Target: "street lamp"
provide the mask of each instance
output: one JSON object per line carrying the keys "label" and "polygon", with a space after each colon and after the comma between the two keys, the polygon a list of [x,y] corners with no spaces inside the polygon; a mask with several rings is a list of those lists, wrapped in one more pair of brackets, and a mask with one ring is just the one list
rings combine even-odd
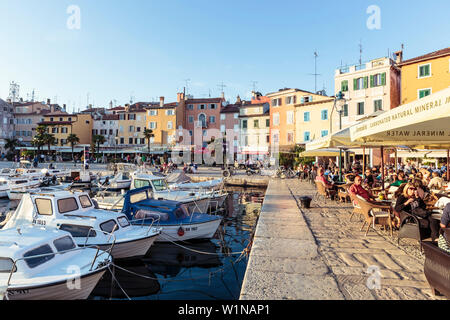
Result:
{"label": "street lamp", "polygon": [[[330,119],[330,136],[332,133],[332,124],[333,118],[332,116],[335,109],[339,114],[339,130],[342,130],[342,118],[343,108],[345,104],[346,100],[342,91],[339,91],[336,95],[334,100],[334,104],[331,112]],[[342,150],[343,149],[339,148],[339,181],[342,181]]]}

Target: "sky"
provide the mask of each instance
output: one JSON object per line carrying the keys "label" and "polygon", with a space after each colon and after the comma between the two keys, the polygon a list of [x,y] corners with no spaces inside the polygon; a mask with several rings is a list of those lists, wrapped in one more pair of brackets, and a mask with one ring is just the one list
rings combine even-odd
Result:
{"label": "sky", "polygon": [[[187,92],[197,98],[218,97],[221,93],[220,83],[225,84],[225,97],[233,103],[237,95],[248,100],[254,87],[264,94],[284,88],[297,88],[314,92],[314,52],[318,52],[317,65],[317,90],[325,88],[328,95],[334,94],[334,72],[340,65],[356,65],[360,59],[359,44],[363,47],[362,62],[388,55],[404,46],[404,58],[408,59],[450,46],[450,0],[430,0],[425,2],[416,0],[364,0],[318,1],[214,0],[133,0],[129,1],[105,0],[0,0],[0,98],[7,99],[9,91],[9,84],[13,81],[20,85],[20,96],[26,100],[34,89],[37,100],[43,101],[49,98],[54,102],[67,105],[70,112],[84,109],[88,102],[96,107],[106,107],[113,99],[117,105],[140,101],[158,101],[161,95],[168,102],[176,101],[176,96],[187,84]],[[368,29],[367,22],[374,12],[367,13],[368,7],[373,5],[380,9],[380,28]],[[67,9],[72,5],[79,7],[79,20]],[[74,30],[77,20],[80,28]]]}

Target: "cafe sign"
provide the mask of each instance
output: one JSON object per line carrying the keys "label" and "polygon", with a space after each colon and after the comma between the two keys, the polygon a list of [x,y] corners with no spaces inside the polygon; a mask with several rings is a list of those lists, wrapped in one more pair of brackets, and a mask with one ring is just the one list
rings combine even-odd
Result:
{"label": "cafe sign", "polygon": [[421,99],[385,112],[379,116],[354,126],[350,128],[350,137],[353,142],[358,142],[381,145],[386,144],[401,144],[408,145],[425,144],[433,144],[450,143],[450,87]]}

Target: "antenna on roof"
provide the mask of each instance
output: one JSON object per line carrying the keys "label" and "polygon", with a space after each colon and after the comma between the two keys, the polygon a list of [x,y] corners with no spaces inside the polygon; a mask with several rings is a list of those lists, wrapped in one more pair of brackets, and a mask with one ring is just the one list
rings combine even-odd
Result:
{"label": "antenna on roof", "polygon": [[222,98],[224,98],[225,94],[224,96],[224,88],[227,87],[223,82],[222,80],[221,84],[218,85],[219,89],[220,87],[221,89]]}
{"label": "antenna on roof", "polygon": [[362,63],[362,54],[363,50],[362,41],[360,38],[360,42],[359,46],[360,52],[359,64],[361,67]]}
{"label": "antenna on roof", "polygon": [[315,86],[314,93],[318,92],[317,91],[317,76],[322,75],[317,73],[317,59],[318,55],[317,51],[314,52],[314,56],[315,64],[314,62],[315,68],[314,73],[309,75],[313,75],[315,78]]}
{"label": "antenna on roof", "polygon": [[191,80],[192,79],[186,79],[184,80],[186,85],[185,87],[186,89],[186,95],[189,94],[189,86],[188,85]]}
{"label": "antenna on roof", "polygon": [[256,84],[259,82],[257,81],[252,81],[253,91],[256,92]]}

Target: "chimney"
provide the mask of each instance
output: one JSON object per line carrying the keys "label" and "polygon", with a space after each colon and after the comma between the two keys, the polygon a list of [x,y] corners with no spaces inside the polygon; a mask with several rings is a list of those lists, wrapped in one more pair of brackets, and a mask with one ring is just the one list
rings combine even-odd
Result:
{"label": "chimney", "polygon": [[163,107],[164,105],[164,98],[162,95],[160,98],[160,107]]}
{"label": "chimney", "polygon": [[89,104],[89,109],[92,109],[92,104]]}
{"label": "chimney", "polygon": [[63,104],[63,109],[65,113],[66,111],[66,104]]}
{"label": "chimney", "polygon": [[177,102],[181,102],[181,101],[185,100],[185,94],[184,92],[182,93],[177,93]]}
{"label": "chimney", "polygon": [[47,105],[50,105],[51,104],[51,100],[49,99],[47,99]]}
{"label": "chimney", "polygon": [[403,50],[399,50],[401,51],[398,51],[394,53],[395,59],[396,64],[398,64],[402,62],[403,60]]}
{"label": "chimney", "polygon": [[240,96],[238,95],[237,97],[236,104],[241,104],[242,102]]}
{"label": "chimney", "polygon": [[225,95],[223,91],[221,94],[221,98],[225,100]]}

